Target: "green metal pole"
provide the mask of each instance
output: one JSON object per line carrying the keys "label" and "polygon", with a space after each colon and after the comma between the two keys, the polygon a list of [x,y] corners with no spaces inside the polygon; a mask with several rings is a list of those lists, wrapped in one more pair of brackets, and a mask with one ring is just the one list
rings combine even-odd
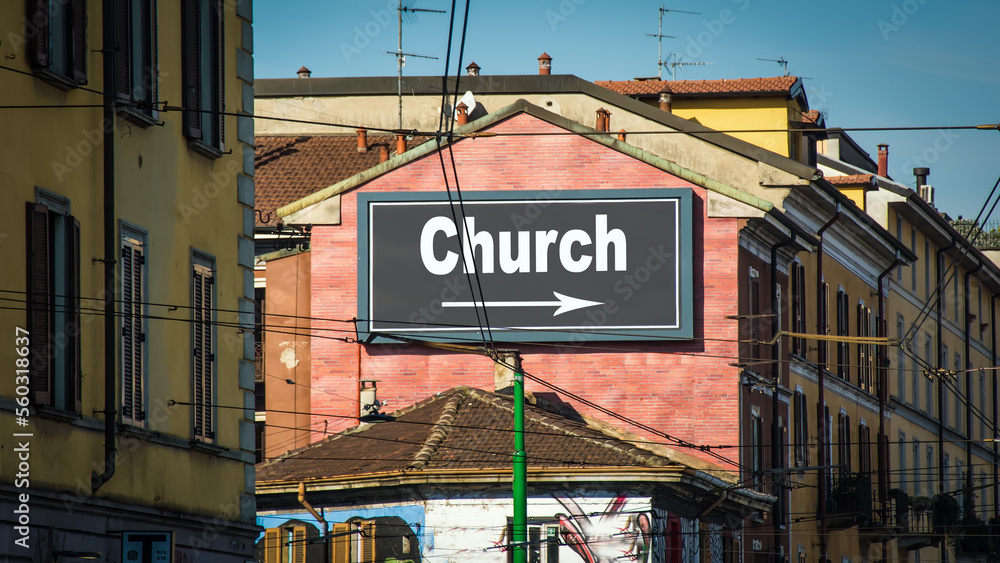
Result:
{"label": "green metal pole", "polygon": [[512,528],[513,558],[513,563],[527,563],[527,474],[524,435],[524,376],[521,369],[519,356],[515,356],[514,391],[514,441],[513,468],[513,524]]}

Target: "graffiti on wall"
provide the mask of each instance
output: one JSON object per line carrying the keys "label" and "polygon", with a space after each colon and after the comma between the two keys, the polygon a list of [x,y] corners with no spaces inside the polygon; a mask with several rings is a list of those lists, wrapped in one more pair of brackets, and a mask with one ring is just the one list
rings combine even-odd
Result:
{"label": "graffiti on wall", "polygon": [[572,497],[553,494],[553,496],[566,511],[555,514],[558,519],[563,542],[586,563],[607,563],[621,561],[635,561],[646,563],[650,562],[651,540],[653,532],[650,517],[646,512],[633,513],[625,510],[627,497],[621,495],[612,499],[605,510],[599,514],[587,514]]}

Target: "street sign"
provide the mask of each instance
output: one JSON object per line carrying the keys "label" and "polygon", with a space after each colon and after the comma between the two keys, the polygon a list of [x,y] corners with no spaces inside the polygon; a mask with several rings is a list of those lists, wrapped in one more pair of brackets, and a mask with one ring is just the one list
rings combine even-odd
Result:
{"label": "street sign", "polygon": [[359,333],[367,341],[379,341],[391,336],[459,343],[479,343],[487,326],[493,340],[509,342],[542,342],[690,338],[693,331],[691,243],[692,221],[690,189],[648,189],[644,190],[560,190],[540,192],[466,192],[461,205],[449,202],[445,192],[361,193],[358,197],[358,300]]}
{"label": "street sign", "polygon": [[173,563],[173,533],[157,531],[122,531],[122,555],[121,562],[126,563]]}

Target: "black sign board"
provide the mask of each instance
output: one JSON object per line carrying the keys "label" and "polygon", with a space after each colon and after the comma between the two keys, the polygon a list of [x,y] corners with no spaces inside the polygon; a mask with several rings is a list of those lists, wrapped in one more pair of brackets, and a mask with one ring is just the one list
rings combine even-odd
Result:
{"label": "black sign board", "polygon": [[463,343],[480,343],[487,326],[493,340],[511,342],[548,342],[594,340],[637,340],[669,337],[683,339],[692,336],[691,190],[665,188],[638,190],[561,190],[541,192],[475,192],[463,194],[463,204],[448,202],[446,193],[406,192],[358,194],[358,267],[359,331],[369,342],[396,335],[407,338]]}

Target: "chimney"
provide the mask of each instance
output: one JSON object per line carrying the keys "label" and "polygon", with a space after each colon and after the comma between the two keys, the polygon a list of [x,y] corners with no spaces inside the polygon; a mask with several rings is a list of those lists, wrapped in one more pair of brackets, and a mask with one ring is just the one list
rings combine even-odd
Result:
{"label": "chimney", "polygon": [[468,112],[467,114],[468,107],[465,103],[460,101],[457,105],[456,109],[458,113],[457,117],[457,121],[458,125],[464,125],[468,123]]}
{"label": "chimney", "polygon": [[357,136],[357,152],[362,153],[366,153],[368,149],[367,138],[367,130],[362,127],[356,130]]}
{"label": "chimney", "polygon": [[878,144],[878,167],[877,174],[882,177],[888,177],[887,169],[888,165],[888,144]]}
{"label": "chimney", "polygon": [[543,54],[538,58],[539,66],[539,75],[550,75],[551,71],[551,63],[552,57],[543,52]]}
{"label": "chimney", "polygon": [[397,155],[405,153],[407,149],[406,137],[405,134],[396,133],[396,151]]}
{"label": "chimney", "polygon": [[297,72],[298,77],[301,78],[310,78],[311,76],[311,71],[303,65]]}
{"label": "chimney", "polygon": [[622,142],[626,142],[626,133],[625,129],[621,129],[619,132],[618,136],[618,140]]}
{"label": "chimney", "polygon": [[494,386],[495,392],[500,393],[511,394],[514,383],[514,377],[515,371],[510,366],[520,369],[520,356],[515,352],[498,352],[497,362],[494,365]]}
{"label": "chimney", "polygon": [[916,179],[916,186],[918,191],[922,186],[927,185],[927,176],[929,176],[930,170],[926,167],[917,167],[913,169],[913,173]]}
{"label": "chimney", "polygon": [[664,85],[663,89],[660,91],[659,104],[659,108],[664,111],[668,112],[672,112],[672,91],[668,86]]}
{"label": "chimney", "polygon": [[596,111],[596,122],[595,129],[599,131],[604,132],[608,131],[609,124],[609,120],[610,112],[606,109],[602,107]]}
{"label": "chimney", "polygon": [[481,67],[474,62],[471,62],[466,68],[468,76],[479,76]]}
{"label": "chimney", "polygon": [[387,142],[385,143],[380,143],[378,144],[380,152],[380,163],[385,162],[389,159],[389,146]]}

